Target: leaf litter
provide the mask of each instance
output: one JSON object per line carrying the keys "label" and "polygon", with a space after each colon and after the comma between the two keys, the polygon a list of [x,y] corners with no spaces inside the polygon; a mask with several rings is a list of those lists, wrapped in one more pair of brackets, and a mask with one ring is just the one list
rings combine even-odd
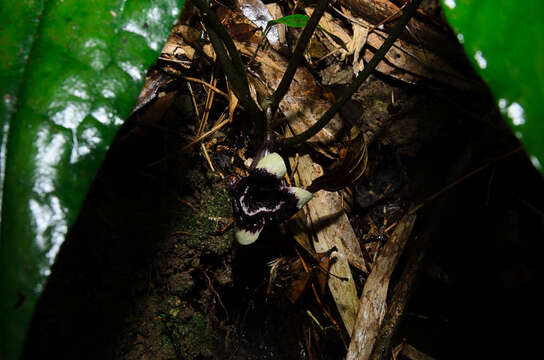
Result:
{"label": "leaf litter", "polygon": [[[150,71],[133,116],[139,125],[162,126],[165,119],[148,114],[155,104],[176,109],[176,116],[169,115],[179,145],[173,153],[184,166],[178,178],[194,189],[178,198],[180,208],[171,238],[157,253],[178,270],[171,279],[154,279],[149,309],[164,309],[162,313],[153,313],[156,324],[160,324],[167,356],[187,358],[291,358],[312,359],[369,358],[385,317],[391,288],[396,282],[394,272],[405,247],[409,247],[415,216],[407,215],[415,200],[427,198],[409,186],[406,171],[416,152],[451,127],[434,121],[445,109],[428,103],[427,95],[410,94],[411,86],[430,83],[463,91],[479,83],[455,63],[459,49],[437,20],[422,12],[410,22],[408,34],[400,38],[376,70],[379,75],[370,78],[340,113],[302,148],[281,151],[289,166],[285,181],[314,192],[314,198],[286,223],[265,227],[260,238],[248,248],[232,246],[232,217],[227,210],[214,214],[215,198],[222,199],[220,208],[225,210],[225,190],[234,177],[247,176],[251,160],[258,154],[251,123],[228,81],[214,64],[215,55],[194,7],[188,2],[154,69]],[[312,40],[321,50],[307,50],[306,63],[300,67],[272,125],[278,137],[301,133],[315,123],[339,93],[339,88],[360,71],[387,37],[386,31],[399,12],[398,2],[362,0],[355,2],[340,1],[342,10],[327,9]],[[240,1],[233,7],[218,6],[216,12],[231,35],[245,63],[252,96],[259,106],[275,90],[288,64],[288,47],[293,48],[299,31],[289,26],[294,15],[286,3],[269,4],[278,20],[288,26],[279,31],[279,42],[270,45],[263,35],[265,25],[255,26],[256,21],[236,9],[256,5],[261,14],[267,8],[259,1]],[[151,350],[153,344],[137,334],[134,343],[125,344],[133,358],[149,351],[160,359],[162,353]],[[343,71],[347,80],[340,82],[334,74]],[[311,13],[313,9],[300,6],[297,12]],[[427,44],[446,44],[442,50]],[[134,344],[145,342],[145,351]],[[221,189],[210,193],[205,187]],[[408,343],[404,348],[417,350]],[[159,334],[143,326],[146,332]],[[264,46],[256,53],[259,42]]]}

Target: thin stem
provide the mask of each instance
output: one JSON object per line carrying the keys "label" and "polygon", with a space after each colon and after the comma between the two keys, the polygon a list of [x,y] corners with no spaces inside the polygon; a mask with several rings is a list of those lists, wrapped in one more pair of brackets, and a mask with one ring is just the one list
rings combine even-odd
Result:
{"label": "thin stem", "polygon": [[251,97],[245,76],[245,74],[241,77],[234,67],[232,62],[229,60],[222,42],[213,28],[208,28],[207,31],[213,46],[216,53],[217,60],[230,82],[237,96],[243,105],[253,116],[257,116],[261,119],[264,119],[264,115],[258,108]]}
{"label": "thin stem", "polygon": [[209,27],[213,28],[224,44],[237,71],[241,75],[245,75],[244,67],[242,63],[241,58],[232,39],[225,28],[221,23],[221,22],[214,12],[209,8],[208,0],[191,0],[194,4],[200,11],[206,22]]}
{"label": "thin stem", "polygon": [[360,86],[368,77],[392,46],[413,15],[414,15],[422,0],[412,0],[406,8],[392,32],[363,70],[344,92],[321,117],[317,122],[301,134],[288,138],[283,139],[279,142],[279,146],[284,148],[301,144],[319,132],[333,117],[353,94],[357,91]]}
{"label": "thin stem", "polygon": [[276,90],[272,96],[272,101],[270,107],[272,111],[272,117],[274,116],[280,102],[288,90],[296,72],[296,70],[302,59],[305,50],[328,4],[328,0],[320,0],[317,6],[313,12],[310,18],[298,40],[293,55],[289,61],[288,66]]}
{"label": "thin stem", "polygon": [[252,64],[255,60],[259,50],[264,42],[265,38],[266,40],[267,35],[272,28],[273,27],[266,27],[258,43],[254,53],[251,58],[249,62],[249,64]]}
{"label": "thin stem", "polygon": [[196,7],[200,10],[208,29],[206,29],[215,52],[217,60],[223,71],[229,80],[236,95],[244,107],[250,114],[253,118],[256,128],[257,138],[261,140],[264,138],[265,124],[265,116],[253,100],[251,96],[246,74],[239,54],[230,36],[215,14],[210,8],[206,0],[192,0]]}

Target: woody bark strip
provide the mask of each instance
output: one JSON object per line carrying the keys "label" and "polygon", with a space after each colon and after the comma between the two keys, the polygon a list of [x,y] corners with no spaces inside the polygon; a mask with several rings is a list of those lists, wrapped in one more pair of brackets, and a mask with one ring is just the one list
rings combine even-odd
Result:
{"label": "woody bark strip", "polygon": [[374,264],[371,272],[366,282],[360,299],[355,326],[348,352],[345,360],[367,360],[371,354],[374,344],[387,309],[386,299],[391,275],[403,251],[412,230],[416,217],[415,215],[407,215],[401,221],[389,239],[382,248]]}

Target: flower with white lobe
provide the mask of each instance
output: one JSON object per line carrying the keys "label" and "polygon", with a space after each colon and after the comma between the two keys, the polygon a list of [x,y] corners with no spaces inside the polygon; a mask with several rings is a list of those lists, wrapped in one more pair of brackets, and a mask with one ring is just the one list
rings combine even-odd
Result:
{"label": "flower with white lobe", "polygon": [[235,237],[240,244],[247,245],[256,241],[264,227],[268,223],[280,222],[289,218],[305,205],[313,197],[312,193],[302,188],[286,186],[282,179],[286,172],[285,162],[278,153],[270,153],[258,161],[254,169],[250,170],[250,174],[236,182],[231,190],[233,198],[233,211],[236,224]]}

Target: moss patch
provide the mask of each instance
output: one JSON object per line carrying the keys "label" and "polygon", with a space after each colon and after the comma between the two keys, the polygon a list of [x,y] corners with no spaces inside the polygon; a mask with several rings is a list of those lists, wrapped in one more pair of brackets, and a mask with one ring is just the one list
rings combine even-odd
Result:
{"label": "moss patch", "polygon": [[198,203],[189,205],[181,209],[176,219],[175,231],[174,232],[186,245],[205,254],[222,255],[229,251],[232,245],[233,239],[232,231],[223,231],[232,219],[231,201],[230,196],[225,189],[217,189],[216,186],[210,185],[199,189],[201,193],[196,196]]}
{"label": "moss patch", "polygon": [[180,324],[178,328],[179,334],[179,339],[180,351],[186,359],[193,359],[199,356],[207,357],[212,355],[212,339],[206,323],[202,315],[200,314],[195,314],[188,322]]}
{"label": "moss patch", "polygon": [[177,352],[183,358],[188,360],[211,357],[212,353],[212,337],[204,316],[200,313],[193,310],[178,297],[171,297],[167,303],[168,309],[160,314],[155,318],[164,325],[164,336],[161,341],[161,345],[166,346],[172,344]]}

